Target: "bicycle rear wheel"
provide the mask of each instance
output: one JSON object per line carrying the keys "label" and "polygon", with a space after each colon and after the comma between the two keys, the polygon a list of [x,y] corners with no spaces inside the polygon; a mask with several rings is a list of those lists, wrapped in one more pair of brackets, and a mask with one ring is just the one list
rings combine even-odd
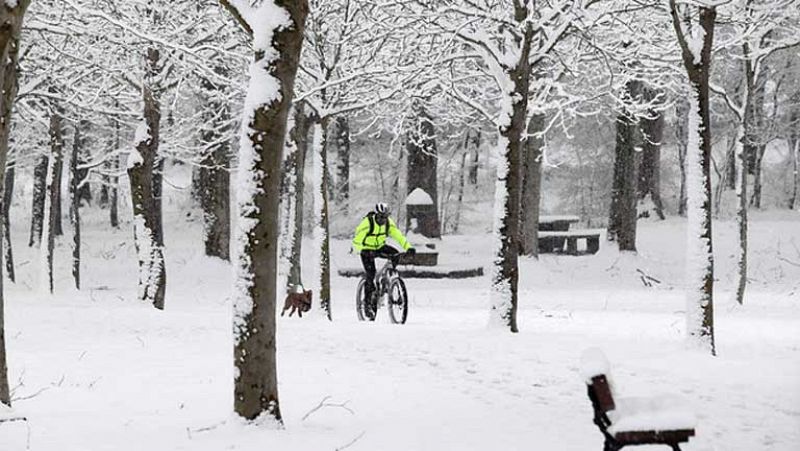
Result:
{"label": "bicycle rear wheel", "polygon": [[408,313],[408,297],[406,287],[402,279],[396,278],[390,284],[388,294],[388,309],[391,322],[395,324],[405,324]]}

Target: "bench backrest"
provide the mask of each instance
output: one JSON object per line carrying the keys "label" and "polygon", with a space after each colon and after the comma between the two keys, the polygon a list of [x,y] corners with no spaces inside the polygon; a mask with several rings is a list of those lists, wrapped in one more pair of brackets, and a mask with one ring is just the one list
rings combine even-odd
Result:
{"label": "bench backrest", "polygon": [[599,375],[592,377],[591,382],[588,386],[590,397],[596,409],[597,409],[604,413],[615,409],[616,408],[608,378],[604,375]]}

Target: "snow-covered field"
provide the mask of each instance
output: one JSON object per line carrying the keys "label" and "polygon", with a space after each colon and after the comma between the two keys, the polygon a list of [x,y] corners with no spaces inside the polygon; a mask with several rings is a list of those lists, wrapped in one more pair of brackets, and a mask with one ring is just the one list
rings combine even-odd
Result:
{"label": "snow-covered field", "polygon": [[[27,216],[20,213],[13,229],[19,282],[7,285],[7,332],[11,383],[15,389],[15,410],[29,419],[27,423],[0,423],[0,451],[52,451],[227,450],[602,450],[602,436],[591,421],[592,411],[577,365],[584,348],[601,347],[611,360],[616,384],[623,396],[674,393],[685,397],[700,418],[696,435],[684,449],[713,451],[800,450],[800,215],[769,213],[753,214],[751,276],[746,306],[732,304],[734,223],[714,223],[718,281],[715,307],[718,358],[684,348],[683,252],[684,222],[680,219],[641,224],[638,256],[620,255],[605,248],[596,256],[573,257],[545,256],[538,262],[524,260],[521,269],[520,334],[486,329],[488,277],[454,281],[409,280],[411,307],[408,325],[389,325],[384,310],[375,324],[356,322],[353,297],[356,279],[333,279],[334,323],[320,318],[280,318],[278,340],[280,395],[286,428],[245,427],[232,416],[232,345],[229,293],[231,274],[227,264],[202,257],[200,228],[179,204],[169,203],[167,209],[168,298],[166,311],[160,312],[135,300],[136,267],[129,223],[118,231],[110,230],[98,212],[86,211],[83,291],[72,290],[66,238],[59,244],[55,296],[42,293],[38,286],[38,256],[27,245]],[[441,245],[444,261],[484,265],[491,259],[490,236],[447,236]],[[333,242],[334,267],[358,265],[345,241]],[[637,269],[660,282],[646,288]]]}

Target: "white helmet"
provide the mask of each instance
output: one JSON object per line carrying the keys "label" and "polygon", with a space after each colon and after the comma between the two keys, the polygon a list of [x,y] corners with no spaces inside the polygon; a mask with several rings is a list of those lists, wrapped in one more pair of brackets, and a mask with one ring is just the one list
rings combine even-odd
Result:
{"label": "white helmet", "polygon": [[380,202],[375,205],[374,212],[381,215],[388,215],[389,213],[389,209],[386,203]]}

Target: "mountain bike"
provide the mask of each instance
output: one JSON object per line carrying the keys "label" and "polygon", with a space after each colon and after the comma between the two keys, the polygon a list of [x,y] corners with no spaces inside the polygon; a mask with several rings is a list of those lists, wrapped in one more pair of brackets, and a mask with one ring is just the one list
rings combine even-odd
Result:
{"label": "mountain bike", "polygon": [[395,324],[403,324],[407,321],[408,309],[408,299],[407,290],[404,282],[396,268],[399,260],[403,254],[398,253],[390,256],[377,256],[388,260],[376,274],[375,279],[375,288],[371,300],[365,300],[366,276],[362,276],[359,282],[356,295],[356,308],[359,321],[374,321],[380,307],[386,304],[391,322]]}

